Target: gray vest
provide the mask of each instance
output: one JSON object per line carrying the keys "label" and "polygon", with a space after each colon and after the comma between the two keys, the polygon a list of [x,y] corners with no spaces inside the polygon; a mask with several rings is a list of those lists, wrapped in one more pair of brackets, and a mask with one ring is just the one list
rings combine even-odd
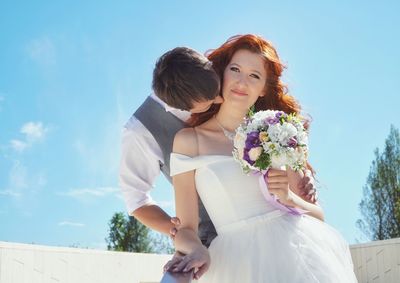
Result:
{"label": "gray vest", "polygon": [[[172,151],[174,137],[178,131],[185,127],[185,123],[171,113],[166,112],[164,108],[150,97],[148,97],[140,107],[136,111],[134,115],[149,131],[156,140],[162,151],[164,162],[159,161],[160,169],[168,180],[171,182],[170,171],[170,155]],[[200,199],[199,200],[199,215],[200,219],[199,224],[199,237],[204,245],[208,247],[217,234],[215,228],[210,219]]]}

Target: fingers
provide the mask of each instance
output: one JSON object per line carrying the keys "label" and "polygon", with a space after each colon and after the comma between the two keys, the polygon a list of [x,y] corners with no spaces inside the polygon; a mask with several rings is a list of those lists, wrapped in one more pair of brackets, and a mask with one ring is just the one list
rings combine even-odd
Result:
{"label": "fingers", "polygon": [[268,180],[268,184],[273,183],[287,183],[288,181],[288,180],[287,176],[275,176],[273,177],[269,177]]}
{"label": "fingers", "polygon": [[317,200],[317,193],[316,189],[314,189],[311,185],[307,185],[306,188],[304,188],[303,198],[308,201],[315,204]]}
{"label": "fingers", "polygon": [[209,266],[205,264],[204,265],[200,267],[194,275],[194,278],[197,280],[208,270]]}
{"label": "fingers", "polygon": [[187,272],[193,269],[202,267],[203,266],[206,264],[204,261],[196,260],[192,259],[194,260],[189,261],[186,266],[183,270],[183,272]]}
{"label": "fingers", "polygon": [[316,191],[316,190],[312,188],[308,188],[309,190],[307,195],[310,196],[315,195]]}
{"label": "fingers", "polygon": [[305,196],[309,194],[311,190],[312,191],[315,191],[313,182],[312,181],[310,177],[303,177],[299,183],[298,189],[300,190],[302,195]]}
{"label": "fingers", "polygon": [[177,264],[183,259],[184,256],[185,255],[179,252],[175,252],[172,259],[170,261],[169,260],[165,266],[164,264],[164,271],[165,271],[169,270]]}
{"label": "fingers", "polygon": [[182,258],[186,255],[178,251],[175,251],[174,256],[172,257],[176,258],[174,257],[181,258]]}
{"label": "fingers", "polygon": [[314,195],[312,197],[311,202],[315,204],[317,204],[318,200],[318,192],[316,191]]}
{"label": "fingers", "polygon": [[312,173],[310,169],[309,171],[308,169],[304,171],[304,175],[307,177],[311,178],[312,177]]}
{"label": "fingers", "polygon": [[175,228],[171,228],[169,232],[170,233],[170,237],[173,239],[174,239],[178,230],[174,227]]}
{"label": "fingers", "polygon": [[311,195],[315,192],[315,189],[314,189],[312,184],[307,184],[305,185],[301,188],[302,192],[302,193],[304,196]]}
{"label": "fingers", "polygon": [[177,217],[172,217],[170,221],[172,221],[170,222],[176,226],[179,226],[181,223],[179,218]]}
{"label": "fingers", "polygon": [[187,266],[189,262],[190,264],[191,258],[189,256],[185,256],[173,269],[172,271],[175,272],[180,272],[187,269],[186,266]]}
{"label": "fingers", "polygon": [[285,191],[288,187],[288,183],[287,182],[285,183],[268,183],[268,189],[269,191],[274,190],[280,190],[285,189]]}
{"label": "fingers", "polygon": [[167,262],[167,264],[165,264],[163,269],[165,273],[167,271],[168,271],[180,262],[183,259],[180,257],[176,257]]}
{"label": "fingers", "polygon": [[303,177],[300,181],[300,184],[303,186],[305,186],[310,183],[310,179],[311,181],[310,177],[306,176],[307,177]]}
{"label": "fingers", "polygon": [[285,170],[273,169],[269,169],[267,175],[268,173],[268,178],[276,176],[287,176],[287,172]]}

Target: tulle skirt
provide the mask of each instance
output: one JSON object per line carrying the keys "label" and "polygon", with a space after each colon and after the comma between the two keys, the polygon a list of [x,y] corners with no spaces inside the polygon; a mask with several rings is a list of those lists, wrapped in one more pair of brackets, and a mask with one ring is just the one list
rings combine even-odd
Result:
{"label": "tulle skirt", "polygon": [[242,283],[275,282],[289,283],[302,282],[332,282],[336,283],[357,282],[353,269],[352,261],[348,245],[339,233],[327,224],[307,215],[299,216],[288,215],[280,211],[274,211],[267,214],[244,220],[218,229],[218,235],[213,241],[209,249],[211,260],[210,269],[200,278],[199,282],[210,283],[238,282]]}

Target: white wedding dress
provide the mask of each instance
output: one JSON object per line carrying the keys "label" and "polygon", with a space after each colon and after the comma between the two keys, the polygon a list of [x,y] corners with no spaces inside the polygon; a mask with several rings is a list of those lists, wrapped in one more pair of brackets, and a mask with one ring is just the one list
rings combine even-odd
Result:
{"label": "white wedding dress", "polygon": [[332,282],[336,283],[357,282],[353,269],[352,260],[347,243],[337,231],[325,223],[307,215],[297,216],[288,214],[276,209],[266,202],[260,190],[257,176],[242,173],[240,166],[231,156],[217,155],[205,155],[192,158],[181,154],[171,153],[171,176],[195,169],[195,181],[198,193],[210,217],[216,228],[218,235],[212,242],[209,248],[211,263],[209,270],[200,278],[199,282],[214,283],[234,282],[248,283],[270,282],[274,283],[317,282]]}

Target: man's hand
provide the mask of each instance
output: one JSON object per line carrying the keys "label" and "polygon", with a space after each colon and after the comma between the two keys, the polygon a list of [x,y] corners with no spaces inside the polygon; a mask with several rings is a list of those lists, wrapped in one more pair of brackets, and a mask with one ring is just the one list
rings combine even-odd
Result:
{"label": "man's hand", "polygon": [[318,200],[317,193],[315,185],[315,180],[310,170],[306,170],[304,171],[304,175],[303,177],[298,184],[298,189],[300,192],[300,196],[301,196],[306,200],[310,202],[315,204]]}
{"label": "man's hand", "polygon": [[183,258],[185,255],[179,252],[175,252],[171,260],[170,260],[165,264],[163,268],[164,272],[169,271],[171,269],[176,267],[178,263],[180,263]]}
{"label": "man's hand", "polygon": [[305,200],[311,203],[316,203],[317,199],[317,195],[315,185],[315,179],[314,179],[310,170],[300,171],[296,172],[290,169],[287,170],[288,174],[289,182],[291,190],[299,196],[303,198]]}
{"label": "man's hand", "polygon": [[199,279],[208,269],[210,265],[210,259],[208,251],[204,246],[200,246],[199,248],[195,250],[191,253],[183,256],[179,253],[175,253],[173,259],[168,262],[164,267],[164,271],[181,272],[187,272],[194,271],[194,275],[193,275],[195,279]]}

